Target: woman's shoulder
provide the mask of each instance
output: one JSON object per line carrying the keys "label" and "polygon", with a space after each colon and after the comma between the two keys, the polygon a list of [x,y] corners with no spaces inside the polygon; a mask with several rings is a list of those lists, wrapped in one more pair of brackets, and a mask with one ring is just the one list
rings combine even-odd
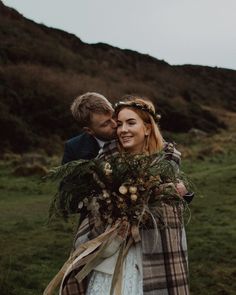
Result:
{"label": "woman's shoulder", "polygon": [[176,143],[172,142],[164,142],[163,151],[165,152],[166,156],[166,157],[168,160],[172,160],[176,162],[179,165],[181,161],[181,152],[177,149],[176,148]]}
{"label": "woman's shoulder", "polygon": [[115,155],[119,154],[118,144],[118,140],[114,139],[116,140],[113,140],[104,144],[103,148],[101,149],[97,157],[97,158],[102,160],[106,160]]}

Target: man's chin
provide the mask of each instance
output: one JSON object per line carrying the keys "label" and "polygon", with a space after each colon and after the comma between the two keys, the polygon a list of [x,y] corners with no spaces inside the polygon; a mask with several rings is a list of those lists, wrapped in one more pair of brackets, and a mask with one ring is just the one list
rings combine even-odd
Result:
{"label": "man's chin", "polygon": [[109,141],[113,140],[117,138],[117,137],[116,133],[115,135],[112,135],[108,137],[97,136],[95,137],[102,141]]}

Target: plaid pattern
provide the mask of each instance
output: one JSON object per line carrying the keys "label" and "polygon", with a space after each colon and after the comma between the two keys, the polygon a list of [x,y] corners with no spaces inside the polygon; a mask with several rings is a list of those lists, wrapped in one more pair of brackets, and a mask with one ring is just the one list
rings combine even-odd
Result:
{"label": "plaid pattern", "polygon": [[[188,278],[188,271],[187,248],[185,232],[182,222],[179,218],[178,209],[165,203],[161,206],[164,220],[164,224],[169,224],[159,229],[141,229],[142,260],[143,266],[143,295],[189,295]],[[66,275],[62,281],[60,295],[82,295],[86,294],[86,288],[88,279],[78,283],[75,277],[80,269],[75,262],[71,272]],[[76,235],[74,245],[76,249],[81,244],[99,234],[99,232],[95,232],[94,220],[87,217],[80,226]],[[175,148],[173,144],[165,143],[164,149],[166,153],[167,158],[179,165],[181,154]],[[106,159],[118,153],[116,141],[114,141],[104,147],[103,153],[99,153],[99,158]],[[154,209],[152,212],[154,217],[156,216],[157,224],[159,221]]]}
{"label": "plaid pattern", "polygon": [[[110,142],[105,144],[103,148],[100,151],[97,157],[103,160],[109,159],[111,156],[118,155],[119,153],[117,142],[117,140],[114,140]],[[171,143],[165,142],[164,145],[163,150],[165,151],[165,155],[166,159],[172,161],[178,165],[180,165],[181,159],[181,154],[175,147],[173,143]]]}
{"label": "plaid pattern", "polygon": [[87,280],[83,280],[83,283],[78,283],[75,277],[79,269],[75,269],[77,270],[72,271],[68,277],[64,280],[63,285],[64,286],[60,294],[67,295],[86,295],[86,292]]}
{"label": "plaid pattern", "polygon": [[178,295],[185,295],[189,294],[188,281],[188,273],[187,250],[185,231],[181,224],[175,207],[170,206],[166,204],[162,204],[163,214],[165,222],[169,225],[161,229],[157,229],[142,230],[141,232],[143,268],[143,293],[146,295]]}
{"label": "plaid pattern", "polygon": [[103,148],[100,150],[98,155],[97,158],[104,160],[109,159],[111,157],[119,154],[118,145],[117,139],[112,141],[108,142],[104,144]]}

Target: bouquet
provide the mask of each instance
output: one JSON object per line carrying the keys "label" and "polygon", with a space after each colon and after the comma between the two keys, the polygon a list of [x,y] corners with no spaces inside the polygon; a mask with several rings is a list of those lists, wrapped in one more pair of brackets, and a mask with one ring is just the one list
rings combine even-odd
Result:
{"label": "bouquet", "polygon": [[[179,195],[174,185],[181,180],[188,186],[186,178],[174,161],[167,160],[164,151],[150,156],[144,155],[139,155],[121,154],[112,156],[109,160],[104,161],[99,159],[74,161],[51,170],[47,176],[50,179],[61,179],[60,187],[52,202],[50,209],[50,216],[57,215],[65,217],[71,214],[79,213],[83,216],[90,214],[95,217],[98,223],[109,224],[113,224],[118,220],[128,220],[130,224],[140,226],[149,224],[153,222],[152,209],[160,207],[163,202],[168,203],[177,207],[184,204],[184,200]],[[161,224],[161,212],[159,218]]]}

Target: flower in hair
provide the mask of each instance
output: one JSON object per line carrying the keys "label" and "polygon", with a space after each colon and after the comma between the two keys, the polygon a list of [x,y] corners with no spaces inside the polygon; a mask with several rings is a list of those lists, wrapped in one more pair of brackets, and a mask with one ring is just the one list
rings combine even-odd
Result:
{"label": "flower in hair", "polygon": [[143,111],[147,112],[152,116],[156,123],[157,122],[160,120],[161,116],[161,115],[154,112],[148,105],[139,103],[137,102],[127,102],[119,101],[121,102],[117,102],[114,106],[116,112],[118,110],[122,107],[129,107],[139,109]]}

